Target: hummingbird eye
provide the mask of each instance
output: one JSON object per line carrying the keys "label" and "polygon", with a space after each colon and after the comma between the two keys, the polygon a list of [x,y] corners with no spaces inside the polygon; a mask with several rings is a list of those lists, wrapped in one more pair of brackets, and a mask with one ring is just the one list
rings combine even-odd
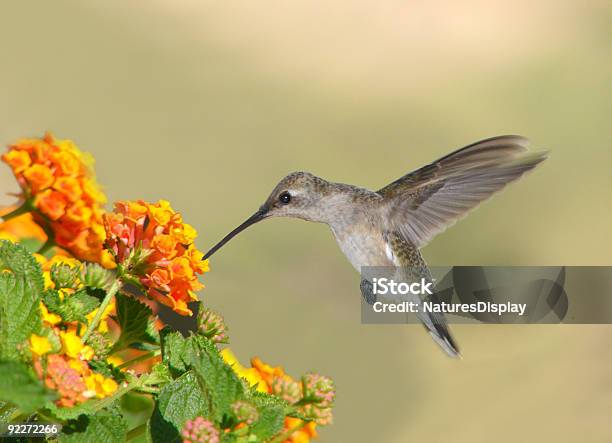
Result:
{"label": "hummingbird eye", "polygon": [[291,200],[291,196],[290,193],[285,191],[279,195],[279,201],[284,205],[288,204]]}

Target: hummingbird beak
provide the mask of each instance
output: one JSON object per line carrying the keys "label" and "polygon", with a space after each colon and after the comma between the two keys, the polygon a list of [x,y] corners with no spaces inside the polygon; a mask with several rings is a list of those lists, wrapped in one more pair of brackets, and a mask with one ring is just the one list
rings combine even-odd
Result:
{"label": "hummingbird beak", "polygon": [[268,211],[263,205],[259,210],[246,220],[240,225],[228,234],[204,255],[203,260],[207,259],[211,256],[219,249],[229,241],[235,236],[250,226],[266,218]]}

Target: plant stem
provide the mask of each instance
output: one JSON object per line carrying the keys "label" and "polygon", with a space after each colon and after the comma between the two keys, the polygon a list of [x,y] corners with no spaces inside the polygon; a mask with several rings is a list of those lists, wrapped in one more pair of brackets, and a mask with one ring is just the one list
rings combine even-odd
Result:
{"label": "plant stem", "polygon": [[2,218],[5,222],[11,219],[32,211],[34,209],[30,200],[25,200],[23,204],[19,207],[12,211],[7,214],[3,215]]}
{"label": "plant stem", "polygon": [[144,395],[159,394],[160,390],[160,388],[154,387],[147,387],[143,386],[134,390],[135,393],[139,393]]}
{"label": "plant stem", "polygon": [[126,441],[130,441],[141,435],[146,431],[147,427],[147,423],[146,422],[132,429],[127,433],[126,437]]}
{"label": "plant stem", "polygon": [[150,359],[156,357],[161,354],[161,350],[157,349],[157,350],[150,351],[146,353],[125,362],[121,364],[116,368],[118,369],[123,369],[132,365],[136,363]]}
{"label": "plant stem", "polygon": [[111,286],[107,292],[95,315],[93,319],[89,324],[85,333],[81,341],[82,343],[86,343],[88,339],[91,334],[97,327],[101,319],[104,312],[108,306],[114,296],[121,287],[121,281],[118,279],[113,282]]}
{"label": "plant stem", "polygon": [[41,246],[37,252],[38,254],[43,255],[47,253],[50,249],[56,246],[56,245],[52,237],[48,237],[48,238],[45,243]]}
{"label": "plant stem", "polygon": [[304,427],[308,422],[304,421],[301,422],[301,423],[277,436],[271,440],[270,439],[270,443],[281,443],[288,439],[293,433],[300,429]]}

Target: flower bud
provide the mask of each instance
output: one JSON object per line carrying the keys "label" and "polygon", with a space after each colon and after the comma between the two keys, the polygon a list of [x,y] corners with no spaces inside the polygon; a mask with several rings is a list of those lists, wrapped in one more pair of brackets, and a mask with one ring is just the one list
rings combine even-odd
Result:
{"label": "flower bud", "polygon": [[206,337],[214,343],[227,343],[228,339],[227,332],[227,328],[221,315],[214,311],[200,305],[200,311],[198,315],[198,327],[199,333]]}
{"label": "flower bud", "polygon": [[258,412],[254,405],[245,401],[235,401],[231,406],[232,410],[235,415],[238,422],[245,423],[246,425],[250,425],[257,421],[259,417]]}
{"label": "flower bud", "polygon": [[332,407],[323,408],[315,404],[308,404],[301,407],[300,410],[304,417],[315,422],[316,424],[324,426],[332,423]]}
{"label": "flower bud", "polygon": [[328,377],[317,374],[310,373],[303,376],[302,381],[303,393],[305,402],[311,403],[317,405],[321,408],[328,408],[332,406],[335,398],[335,390],[333,381]]}
{"label": "flower bud", "polygon": [[99,358],[103,358],[109,353],[111,344],[110,340],[100,333],[95,330],[89,337],[87,342],[89,346],[93,349],[95,355]]}
{"label": "flower bud", "polygon": [[272,381],[270,385],[270,389],[272,394],[276,396],[281,398],[286,401],[290,404],[296,403],[300,399],[301,395],[301,387],[299,383],[287,376],[280,377],[275,377]]}
{"label": "flower bud", "polygon": [[220,437],[219,430],[215,427],[213,423],[199,416],[192,420],[188,420],[185,424],[181,432],[181,435],[183,439],[183,443],[220,443]]}
{"label": "flower bud", "polygon": [[79,279],[80,273],[80,269],[77,267],[71,266],[65,263],[56,263],[51,267],[50,276],[54,284],[56,289],[77,289],[80,283]]}

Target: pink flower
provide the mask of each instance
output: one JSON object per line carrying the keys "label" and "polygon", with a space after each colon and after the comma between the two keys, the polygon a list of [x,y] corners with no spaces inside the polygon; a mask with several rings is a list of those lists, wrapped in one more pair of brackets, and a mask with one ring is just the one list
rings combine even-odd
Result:
{"label": "pink flower", "polygon": [[185,424],[181,432],[181,435],[183,439],[183,443],[220,443],[220,438],[219,431],[212,422],[205,420],[203,417],[199,416],[192,420],[188,420]]}

